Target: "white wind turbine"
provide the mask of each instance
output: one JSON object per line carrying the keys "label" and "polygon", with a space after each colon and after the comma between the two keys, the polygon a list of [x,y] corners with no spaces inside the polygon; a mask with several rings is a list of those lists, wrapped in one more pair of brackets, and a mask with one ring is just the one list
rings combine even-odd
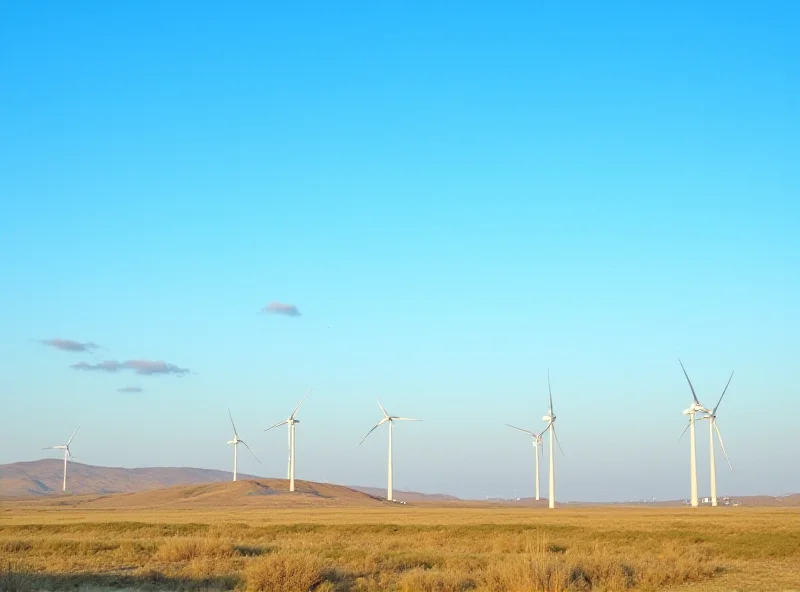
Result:
{"label": "white wind turbine", "polygon": [[60,445],[49,447],[43,448],[43,450],[55,449],[60,450],[64,449],[64,465],[63,476],[62,491],[66,493],[66,484],[67,464],[68,458],[71,462],[73,458],[69,447],[80,426],[73,432],[66,445]]}
{"label": "white wind turbine", "polygon": [[698,496],[697,477],[696,454],[695,415],[700,412],[710,412],[699,401],[693,386],[682,363],[679,358],[679,362],[692,392],[693,400],[689,408],[686,409],[681,413],[689,416],[689,423],[681,435],[681,439],[688,429],[690,432],[690,482],[691,506],[696,507],[699,505]]}
{"label": "white wind turbine", "polygon": [[700,419],[709,421],[710,468],[711,502],[715,508],[718,504],[717,498],[716,475],[715,451],[714,432],[716,431],[722,450],[731,470],[733,469],[726,451],[724,445],[720,430],[717,424],[717,418],[716,413],[731,381],[733,376],[732,372],[719,400],[713,410],[709,412]]}
{"label": "white wind turbine", "polygon": [[295,416],[303,402],[312,391],[312,387],[301,400],[288,418],[264,430],[269,431],[287,423],[288,427],[288,463],[287,478],[289,481],[289,492],[295,492],[295,424],[299,423]]}
{"label": "white wind turbine", "polygon": [[558,441],[555,429],[555,425],[556,416],[553,411],[552,392],[550,382],[549,369],[548,371],[549,409],[548,414],[542,418],[548,424],[546,429],[541,433],[543,434],[550,429],[549,464],[549,495],[548,504],[550,509],[555,508],[555,482],[554,459],[554,443],[558,445],[559,449],[563,452]]}
{"label": "white wind turbine", "polygon": [[233,481],[237,481],[238,461],[238,444],[243,444],[251,453],[258,462],[261,463],[260,459],[255,454],[246,442],[240,438],[236,429],[230,410],[229,411],[229,416],[234,432],[234,438],[226,443],[229,445],[233,445],[234,449],[234,458]]}
{"label": "white wind turbine", "polygon": [[542,435],[544,431],[538,434],[509,424],[505,424],[509,427],[526,433],[532,435],[535,459],[535,474],[536,496],[536,500],[540,501],[540,479],[539,458],[542,453],[543,455],[543,439]]}
{"label": "white wind turbine", "polygon": [[393,472],[392,449],[392,430],[394,421],[421,421],[421,420],[390,415],[381,404],[378,400],[379,407],[385,416],[367,433],[359,444],[359,447],[374,430],[384,423],[389,423],[388,465],[388,474],[387,497],[387,501],[394,501],[393,496]]}

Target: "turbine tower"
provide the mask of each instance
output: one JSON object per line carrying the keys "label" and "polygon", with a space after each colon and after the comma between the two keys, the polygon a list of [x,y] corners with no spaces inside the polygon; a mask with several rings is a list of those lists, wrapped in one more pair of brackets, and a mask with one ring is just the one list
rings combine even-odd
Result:
{"label": "turbine tower", "polygon": [[226,443],[229,445],[233,445],[234,449],[234,458],[233,481],[237,481],[238,461],[238,444],[243,444],[251,453],[258,462],[261,463],[260,459],[255,454],[246,442],[240,438],[237,431],[231,415],[230,408],[229,411],[229,416],[234,432],[234,438]]}
{"label": "turbine tower", "polygon": [[381,404],[378,400],[378,404],[384,416],[363,438],[359,445],[359,447],[374,430],[384,423],[389,423],[388,462],[388,474],[387,497],[387,501],[394,501],[393,496],[393,472],[392,449],[392,433],[394,421],[421,421],[421,420],[390,415]]}
{"label": "turbine tower", "polygon": [[690,432],[690,482],[691,506],[696,507],[699,505],[698,496],[697,477],[696,454],[695,415],[700,412],[709,412],[709,410],[702,406],[697,397],[696,393],[685,369],[679,358],[679,362],[692,392],[693,400],[689,408],[686,409],[681,413],[689,416],[689,423],[681,435],[681,439],[688,428]]}
{"label": "turbine tower", "polygon": [[542,453],[543,441],[542,435],[544,432],[538,434],[534,432],[527,430],[509,424],[505,424],[509,427],[526,433],[532,436],[535,460],[535,477],[536,493],[535,497],[538,502],[540,499],[540,479],[539,458]]}
{"label": "turbine tower", "polygon": [[549,464],[549,496],[548,505],[550,509],[555,508],[555,482],[554,459],[554,443],[558,445],[563,454],[556,434],[555,425],[556,416],[553,411],[552,392],[550,382],[549,369],[548,371],[549,409],[548,414],[542,418],[548,425],[542,433],[543,434],[550,429]]}
{"label": "turbine tower", "polygon": [[287,423],[288,427],[288,461],[287,478],[289,481],[289,492],[295,492],[295,424],[299,423],[295,416],[303,402],[314,388],[311,388],[301,400],[288,418],[264,430],[269,431]]}
{"label": "turbine tower", "polygon": [[715,450],[714,432],[716,432],[723,452],[732,472],[733,468],[728,457],[717,421],[716,413],[731,381],[733,376],[733,371],[719,400],[713,410],[709,412],[700,419],[709,421],[710,468],[711,503],[715,508],[718,504],[717,498],[716,475]]}
{"label": "turbine tower", "polygon": [[66,493],[66,486],[67,464],[68,458],[71,462],[73,458],[69,447],[78,430],[80,426],[73,432],[66,445],[60,445],[49,447],[43,448],[43,450],[55,449],[60,450],[64,449],[64,465],[63,476],[62,491]]}

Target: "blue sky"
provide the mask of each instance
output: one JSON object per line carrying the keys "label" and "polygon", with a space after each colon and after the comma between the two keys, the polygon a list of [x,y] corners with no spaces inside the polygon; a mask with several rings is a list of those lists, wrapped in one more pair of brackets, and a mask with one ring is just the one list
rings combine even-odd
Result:
{"label": "blue sky", "polygon": [[[688,496],[688,442],[677,443],[690,395],[676,358],[681,355],[704,403],[713,404],[732,369],[737,371],[718,417],[736,473],[719,471],[720,493],[781,493],[800,490],[800,475],[783,461],[797,430],[800,276],[800,148],[798,6],[790,2],[552,4],[440,3],[259,5],[255,3],[43,3],[7,2],[0,9],[0,278],[0,463],[34,459],[82,425],[73,447],[79,461],[103,465],[231,467],[227,407],[265,465],[244,458],[239,470],[277,477],[285,473],[285,435],[261,431],[288,415],[307,388],[315,388],[298,417],[298,478],[384,486],[386,433],[374,433],[360,449],[357,442],[380,417],[376,396],[393,413],[425,419],[395,429],[395,487],[476,497],[532,493],[531,443],[502,424],[542,427],[550,368],[563,455],[558,457],[558,494],[566,500]],[[190,372],[138,374],[134,363],[113,373],[71,368],[103,361],[161,361]],[[67,352],[40,342],[55,338],[96,343],[90,352]],[[275,301],[297,306],[300,317],[258,313]],[[701,495],[707,490],[707,436],[699,444]]]}

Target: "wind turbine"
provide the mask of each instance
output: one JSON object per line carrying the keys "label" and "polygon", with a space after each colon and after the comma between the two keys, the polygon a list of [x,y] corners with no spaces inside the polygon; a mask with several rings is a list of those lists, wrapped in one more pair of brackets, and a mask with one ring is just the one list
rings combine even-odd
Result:
{"label": "wind turbine", "polygon": [[550,382],[549,369],[548,372],[549,408],[548,414],[542,418],[548,424],[542,434],[549,430],[550,434],[549,459],[549,509],[555,508],[555,482],[554,459],[554,443],[558,445],[559,449],[563,452],[558,441],[555,429],[555,424],[556,416],[553,411],[552,392]]}
{"label": "wind turbine", "polygon": [[359,447],[374,430],[384,423],[389,423],[388,465],[388,474],[387,497],[387,501],[394,501],[393,496],[393,472],[392,449],[392,433],[394,421],[421,421],[421,420],[390,415],[381,404],[378,400],[379,407],[385,416],[367,433],[359,444]]}
{"label": "wind turbine", "polygon": [[701,418],[701,420],[709,420],[710,456],[710,471],[711,493],[711,502],[714,507],[718,506],[717,499],[716,474],[715,452],[714,431],[716,431],[721,447],[732,472],[733,468],[726,452],[720,430],[717,424],[716,412],[733,377],[733,371],[715,408]]}
{"label": "wind turbine", "polygon": [[689,416],[689,423],[681,435],[681,439],[688,428],[690,432],[690,466],[691,506],[696,507],[699,505],[698,499],[697,480],[696,453],[695,418],[696,413],[703,412],[710,412],[699,402],[694,388],[680,359],[679,362],[692,392],[693,400],[689,408],[686,409],[681,413]]}
{"label": "wind turbine", "polygon": [[69,446],[80,427],[80,425],[73,433],[69,439],[66,445],[60,445],[49,447],[43,448],[43,450],[56,449],[60,450],[64,449],[64,467],[63,476],[62,491],[66,493],[66,484],[67,464],[68,458],[71,462],[73,460]]}
{"label": "wind turbine", "polygon": [[540,480],[539,457],[543,452],[542,448],[543,444],[542,432],[537,434],[537,433],[527,430],[509,424],[505,424],[509,427],[526,433],[532,436],[533,440],[534,453],[536,461],[535,466],[536,466],[535,473],[536,495],[536,500],[540,501]]}
{"label": "wind turbine", "polygon": [[233,481],[237,481],[238,459],[238,444],[243,444],[251,453],[258,462],[261,463],[260,459],[255,454],[246,442],[240,438],[237,431],[231,415],[230,408],[229,411],[229,416],[234,432],[234,438],[226,443],[234,446],[234,458]]}
{"label": "wind turbine", "polygon": [[314,388],[311,388],[301,400],[288,418],[264,430],[269,431],[284,424],[288,424],[288,465],[287,478],[289,481],[289,492],[295,492],[295,424],[299,423],[295,416],[303,402]]}

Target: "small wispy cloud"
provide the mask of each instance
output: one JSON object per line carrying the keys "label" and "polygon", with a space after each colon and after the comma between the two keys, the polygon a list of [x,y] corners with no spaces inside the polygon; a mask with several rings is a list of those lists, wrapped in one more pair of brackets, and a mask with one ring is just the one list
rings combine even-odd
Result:
{"label": "small wispy cloud", "polygon": [[143,392],[143,389],[139,387],[132,387],[128,386],[130,387],[124,387],[117,389],[117,392],[122,393],[139,393]]}
{"label": "small wispy cloud", "polygon": [[94,364],[85,362],[81,362],[71,365],[71,368],[78,370],[89,371],[99,371],[113,373],[117,372],[124,368],[125,366],[119,362],[111,360],[105,361]]}
{"label": "small wispy cloud", "polygon": [[189,370],[162,361],[140,360],[130,360],[122,362],[112,360],[108,360],[94,364],[85,362],[81,362],[71,365],[72,369],[86,371],[97,371],[110,373],[114,373],[124,370],[131,370],[140,375],[181,375],[188,374]]}
{"label": "small wispy cloud", "polygon": [[59,350],[71,352],[87,352],[98,348],[98,345],[92,342],[81,342],[69,339],[55,338],[38,341],[42,344]]}
{"label": "small wispy cloud", "polygon": [[298,317],[302,315],[296,306],[275,301],[262,308],[261,312],[268,314],[277,314],[292,317]]}
{"label": "small wispy cloud", "polygon": [[137,360],[129,360],[124,363],[124,367],[134,370],[137,374],[144,375],[172,374],[181,375],[189,373],[188,369],[181,368],[175,365],[167,363],[163,361]]}

